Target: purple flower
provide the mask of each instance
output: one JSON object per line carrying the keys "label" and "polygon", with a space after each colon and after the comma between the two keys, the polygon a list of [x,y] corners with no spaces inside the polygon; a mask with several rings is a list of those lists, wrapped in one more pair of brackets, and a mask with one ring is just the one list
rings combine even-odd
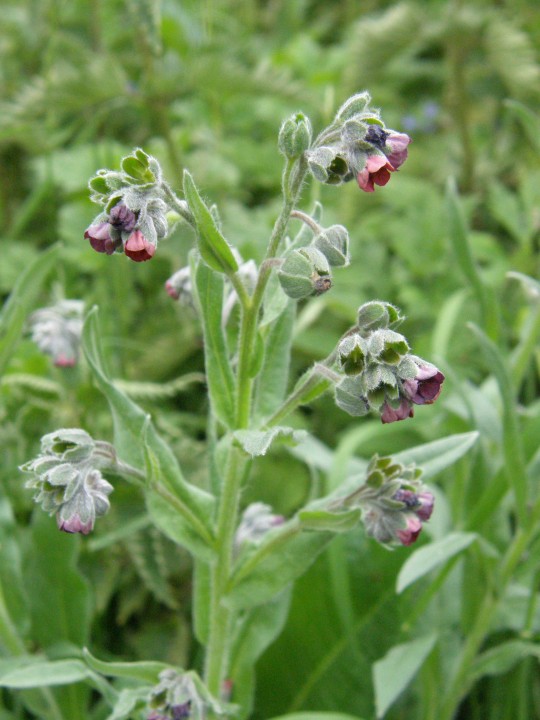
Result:
{"label": "purple flower", "polygon": [[134,230],[137,220],[136,214],[123,203],[119,203],[112,208],[109,214],[109,223],[120,230],[128,233]]}
{"label": "purple flower", "polygon": [[406,133],[391,133],[387,136],[384,151],[389,163],[390,163],[395,171],[406,161],[408,154],[408,146],[412,140]]}
{"label": "purple flower", "polygon": [[78,513],[76,513],[74,515],[66,519],[61,518],[60,515],[57,515],[57,525],[60,531],[74,534],[79,533],[86,535],[92,531],[94,524],[92,518],[83,523]]}
{"label": "purple flower", "polygon": [[414,413],[411,402],[406,398],[403,397],[398,408],[393,408],[388,401],[385,401],[381,414],[381,420],[383,424],[389,423],[406,419],[410,417],[413,417]]}
{"label": "purple flower", "polygon": [[90,240],[90,244],[95,251],[108,254],[109,255],[113,254],[116,249],[120,244],[120,238],[116,239],[111,236],[111,225],[107,222],[102,222],[97,224],[89,226],[85,232],[84,237]]}
{"label": "purple flower", "polygon": [[143,262],[151,259],[155,253],[156,246],[149,242],[140,230],[135,230],[129,237],[125,244],[124,251],[128,257],[136,262]]}
{"label": "purple flower", "polygon": [[441,386],[446,377],[434,366],[426,363],[418,366],[418,372],[415,378],[406,380],[403,383],[404,391],[411,402],[418,405],[431,404],[439,397],[441,390]]}

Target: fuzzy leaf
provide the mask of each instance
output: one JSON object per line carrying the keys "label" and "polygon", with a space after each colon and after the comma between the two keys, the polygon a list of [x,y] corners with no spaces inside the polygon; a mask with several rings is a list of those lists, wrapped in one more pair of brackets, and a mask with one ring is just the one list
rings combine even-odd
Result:
{"label": "fuzzy leaf", "polygon": [[210,270],[204,263],[198,262],[193,275],[195,279],[197,295],[203,326],[206,374],[211,405],[216,416],[227,428],[233,423],[234,415],[234,378],[230,364],[226,340],[222,324],[223,284],[223,278]]}
{"label": "fuzzy leaf", "polygon": [[478,656],[474,662],[471,673],[475,681],[486,675],[498,675],[506,673],[514,667],[517,663],[526,658],[532,656],[540,660],[540,644],[518,640],[510,640],[486,651]]}
{"label": "fuzzy leaf", "polygon": [[7,301],[0,312],[0,375],[2,375],[14,351],[22,331],[25,320],[47,276],[58,261],[59,247],[54,245],[35,259],[20,276]]}
{"label": "fuzzy leaf", "polygon": [[271,720],[362,720],[362,718],[348,714],[345,714],[337,712],[314,712],[310,711],[306,712],[293,713],[272,718]]}
{"label": "fuzzy leaf", "polygon": [[413,463],[422,468],[422,480],[432,477],[457,461],[475,444],[479,437],[479,433],[475,431],[451,435],[444,438],[411,448],[405,451],[393,455],[394,460],[405,465]]}
{"label": "fuzzy leaf", "polygon": [[295,444],[304,439],[307,433],[303,430],[298,430],[288,427],[275,426],[266,431],[246,430],[238,430],[233,433],[235,438],[238,440],[245,452],[253,457],[265,455],[274,440],[279,439],[289,443]]}
{"label": "fuzzy leaf", "polygon": [[290,354],[296,309],[294,302],[288,300],[285,308],[272,325],[266,338],[264,359],[257,383],[256,408],[257,414],[262,418],[270,416],[279,406],[285,397],[289,376]]}
{"label": "fuzzy leaf", "polygon": [[433,648],[437,639],[435,633],[404,644],[393,647],[383,658],[375,663],[373,667],[373,677],[376,701],[377,718],[382,718],[389,708],[406,688],[414,677]]}
{"label": "fuzzy leaf", "polygon": [[0,686],[18,689],[71,684],[89,679],[93,675],[88,667],[80,660],[61,660],[57,661],[50,661],[36,662],[13,670],[0,675]]}
{"label": "fuzzy leaf", "polygon": [[435,568],[441,565],[465,549],[478,538],[476,533],[465,533],[455,532],[446,536],[441,540],[419,548],[408,557],[401,569],[397,579],[396,592],[399,593]]}
{"label": "fuzzy leaf", "polygon": [[238,271],[238,264],[229,245],[221,233],[209,209],[201,198],[193,179],[189,172],[184,170],[184,194],[194,218],[197,227],[198,247],[202,257],[209,267],[219,272],[229,273]]}
{"label": "fuzzy leaf", "polygon": [[108,662],[102,661],[93,656],[87,648],[83,648],[83,656],[86,663],[92,670],[106,676],[127,678],[147,683],[152,685],[158,682],[159,673],[169,667],[167,664],[153,661],[128,662]]}
{"label": "fuzzy leaf", "polygon": [[347,532],[357,526],[361,515],[361,510],[358,508],[337,512],[331,512],[326,510],[308,509],[299,511],[298,516],[300,522],[303,529],[308,530],[327,531],[335,533]]}
{"label": "fuzzy leaf", "polygon": [[[175,457],[170,448],[157,433],[147,414],[119,390],[106,375],[100,346],[97,319],[97,307],[87,317],[83,332],[83,347],[94,376],[96,383],[107,399],[113,416],[115,441],[115,447],[120,457],[135,467],[142,467],[145,460],[151,476],[149,480],[165,489],[168,494],[168,503],[156,500],[154,492],[149,492],[147,497],[150,509],[157,512],[155,520],[164,523],[167,528],[173,521],[171,515],[175,516],[178,530],[175,539],[178,543],[185,529],[184,537],[197,537],[199,542],[189,549],[200,549],[212,539],[211,520],[213,516],[214,497],[186,481]],[[168,507],[160,510],[165,503]]]}

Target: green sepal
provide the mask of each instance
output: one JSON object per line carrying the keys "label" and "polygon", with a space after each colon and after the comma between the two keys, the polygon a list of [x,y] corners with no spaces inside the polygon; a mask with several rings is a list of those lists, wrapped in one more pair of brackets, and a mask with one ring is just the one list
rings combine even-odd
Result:
{"label": "green sepal", "polygon": [[153,172],[149,168],[147,163],[141,162],[141,160],[131,155],[126,157],[122,160],[121,167],[125,174],[136,181],[139,184],[150,184],[155,182],[156,178]]}
{"label": "green sepal", "polygon": [[209,267],[218,272],[229,274],[238,271],[238,264],[229,245],[221,233],[212,214],[200,196],[191,174],[185,169],[183,186],[185,198],[193,215],[196,224],[198,248],[203,259]]}
{"label": "green sepal", "polygon": [[110,189],[104,177],[98,175],[89,180],[89,187],[92,191],[102,195],[109,195]]}

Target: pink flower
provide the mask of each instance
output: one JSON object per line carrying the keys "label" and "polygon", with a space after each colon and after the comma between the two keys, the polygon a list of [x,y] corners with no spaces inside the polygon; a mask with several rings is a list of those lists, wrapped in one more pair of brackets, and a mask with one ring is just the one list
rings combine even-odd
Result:
{"label": "pink flower", "polygon": [[74,356],[69,356],[65,354],[59,354],[54,360],[54,366],[63,368],[70,367],[74,367],[77,363],[77,357],[73,355]]}
{"label": "pink flower", "polygon": [[75,514],[67,519],[63,519],[57,514],[57,523],[58,527],[61,531],[73,534],[78,533],[85,535],[89,534],[93,528],[94,524],[93,520],[89,519],[86,523],[83,523],[79,515]]}
{"label": "pink flower", "polygon": [[413,379],[405,380],[403,384],[404,389],[407,396],[411,402],[418,405],[431,404],[439,397],[441,390],[441,386],[445,379],[445,377],[434,365],[419,365],[417,376]]}
{"label": "pink flower", "polygon": [[434,504],[435,499],[432,493],[426,491],[418,494],[417,497],[417,501],[420,505],[415,510],[417,517],[422,521],[428,521],[432,515]]}
{"label": "pink flower", "polygon": [[391,173],[395,170],[394,166],[390,163],[384,155],[372,155],[367,157],[366,166],[357,174],[357,181],[360,188],[366,192],[374,192],[375,188],[374,185],[384,186],[389,182]]}
{"label": "pink flower", "polygon": [[136,262],[141,262],[149,260],[153,257],[156,247],[148,241],[140,230],[135,230],[129,237],[124,246],[124,251],[126,255]]}
{"label": "pink flower", "polygon": [[406,527],[396,532],[397,537],[403,545],[408,546],[416,541],[422,529],[422,522],[415,515],[407,515]]}
{"label": "pink flower", "polygon": [[413,417],[414,411],[411,403],[407,398],[403,398],[398,408],[396,409],[391,406],[386,400],[381,413],[381,420],[383,424],[389,423],[406,419],[406,418]]}
{"label": "pink flower", "polygon": [[386,139],[384,151],[389,162],[395,171],[406,161],[408,154],[408,146],[411,141],[410,137],[404,133],[390,133]]}
{"label": "pink flower", "polygon": [[94,250],[111,255],[119,245],[119,241],[112,238],[110,234],[110,226],[108,222],[103,222],[88,227],[84,234],[85,238],[89,239],[91,245]]}

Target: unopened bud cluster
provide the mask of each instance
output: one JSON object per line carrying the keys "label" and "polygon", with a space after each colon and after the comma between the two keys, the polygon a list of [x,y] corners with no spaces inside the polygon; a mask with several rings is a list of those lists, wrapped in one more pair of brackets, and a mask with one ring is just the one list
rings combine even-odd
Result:
{"label": "unopened bud cluster", "polygon": [[182,720],[187,717],[193,720],[205,720],[211,712],[213,717],[220,717],[223,713],[220,704],[212,697],[198,676],[193,671],[182,673],[172,669],[165,669],[159,675],[159,683],[152,691],[149,702],[151,711],[146,720]]}
{"label": "unopened bud cluster", "polygon": [[338,345],[339,362],[345,377],[336,385],[336,402],[339,407],[354,416],[362,416],[373,410],[379,413],[384,424],[412,417],[414,413],[413,405],[432,404],[439,396],[444,376],[435,366],[412,354],[406,338],[394,329],[403,320],[398,309],[386,302],[375,301],[364,304],[359,310],[357,325]]}
{"label": "unopened bud cluster", "polygon": [[323,294],[332,287],[331,267],[347,266],[350,262],[349,247],[349,233],[343,225],[333,225],[327,228],[321,228],[315,233],[311,242],[308,246],[290,250],[277,274],[282,288],[289,297],[297,299]]}
{"label": "unopened bud cluster", "polygon": [[42,352],[50,356],[57,367],[73,367],[78,361],[83,321],[84,302],[77,300],[62,300],[52,306],[37,310],[29,317],[29,322],[31,337]]}
{"label": "unopened bud cluster", "polygon": [[405,134],[386,128],[378,110],[370,107],[371,99],[369,93],[363,92],[350,97],[338,111],[332,124],[320,134],[306,155],[311,173],[318,181],[328,184],[338,185],[355,178],[360,188],[366,192],[374,192],[375,185],[384,186],[390,180],[391,174],[403,164],[407,157],[407,148],[411,139]]}
{"label": "unopened bud cluster", "polygon": [[421,471],[413,466],[404,466],[391,458],[374,456],[368,467],[366,481],[353,500],[362,507],[362,518],[367,535],[386,545],[402,544],[407,546],[416,541],[422,529],[422,523],[429,520],[433,511],[434,499],[433,495],[419,479]]}
{"label": "unopened bud cluster", "polygon": [[241,520],[236,532],[234,540],[234,547],[237,552],[242,546],[248,543],[256,544],[272,529],[283,524],[285,520],[283,516],[274,514],[270,506],[261,502],[256,502],[247,506],[243,513]]}
{"label": "unopened bud cluster", "polygon": [[159,240],[164,238],[170,233],[169,214],[172,209],[168,202],[168,197],[158,161],[140,149],[136,149],[133,153],[122,160],[120,171],[100,170],[90,181],[91,199],[105,208],[87,229],[84,235],[94,250],[110,255],[116,252],[123,253],[138,263],[153,258]]}
{"label": "unopened bud cluster", "polygon": [[82,429],[62,429],[44,436],[41,441],[41,452],[37,458],[21,466],[21,470],[34,476],[26,482],[26,487],[35,490],[34,499],[48,514],[55,514],[59,529],[66,532],[87,534],[93,529],[96,518],[104,515],[109,510],[110,504],[108,498],[113,489],[112,485],[102,477],[101,471],[116,468],[116,455],[113,447],[108,443],[95,440]]}

